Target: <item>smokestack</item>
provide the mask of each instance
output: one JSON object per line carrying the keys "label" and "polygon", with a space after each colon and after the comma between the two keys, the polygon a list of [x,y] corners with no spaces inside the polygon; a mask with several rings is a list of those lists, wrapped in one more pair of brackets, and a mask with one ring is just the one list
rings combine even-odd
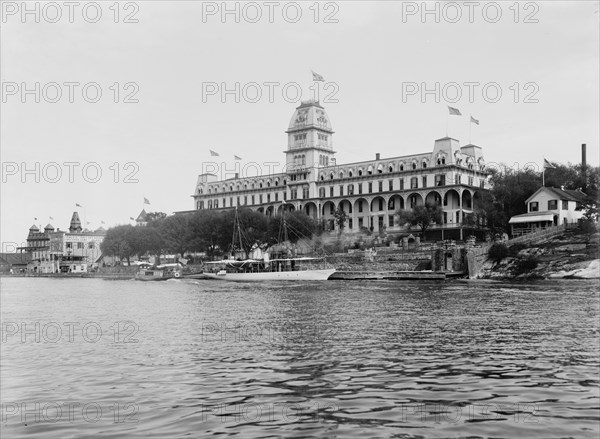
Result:
{"label": "smokestack", "polygon": [[376,160],[380,160],[380,153],[376,153]]}
{"label": "smokestack", "polygon": [[586,148],[586,144],[582,144],[581,149],[581,168],[583,184],[582,190],[585,192],[587,188],[587,175]]}

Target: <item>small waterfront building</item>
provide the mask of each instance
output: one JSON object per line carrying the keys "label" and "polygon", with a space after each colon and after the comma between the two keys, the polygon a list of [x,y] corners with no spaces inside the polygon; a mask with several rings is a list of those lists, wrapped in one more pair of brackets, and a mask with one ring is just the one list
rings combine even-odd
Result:
{"label": "small waterfront building", "polygon": [[[333,146],[333,128],[325,110],[317,101],[306,101],[295,109],[286,132],[287,143],[285,172],[251,177],[236,175],[233,179],[219,180],[216,174],[200,174],[193,192],[194,209],[223,209],[245,206],[269,216],[279,214],[284,210],[300,210],[323,224],[327,230],[336,230],[335,213],[338,208],[346,213],[347,221],[344,225],[344,232],[356,232],[364,228],[376,232],[404,232],[403,224],[399,224],[398,211],[426,204],[438,204],[443,210],[443,223],[433,225],[428,231],[428,237],[436,239],[463,239],[463,222],[466,216],[473,213],[482,192],[489,189],[489,181],[481,146],[470,144],[461,146],[458,140],[448,137],[435,140],[432,150],[413,153],[405,145],[398,145],[399,155],[384,158],[377,152],[373,159],[345,164],[337,163]],[[483,236],[484,225],[480,223],[479,230]],[[469,234],[474,229],[470,225]]]}
{"label": "small waterfront building", "polygon": [[541,187],[525,201],[527,209],[527,213],[513,216],[509,221],[512,236],[518,236],[535,231],[541,230],[553,226],[577,223],[583,216],[583,211],[577,209],[587,196],[580,190],[568,190],[563,188],[545,187]]}

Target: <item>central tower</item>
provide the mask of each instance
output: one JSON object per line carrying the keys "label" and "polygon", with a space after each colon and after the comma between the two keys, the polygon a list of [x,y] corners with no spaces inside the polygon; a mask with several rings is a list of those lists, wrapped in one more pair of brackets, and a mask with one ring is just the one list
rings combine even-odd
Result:
{"label": "central tower", "polygon": [[288,129],[288,147],[286,153],[286,165],[288,173],[301,172],[308,172],[316,176],[317,172],[309,172],[316,168],[333,165],[335,152],[332,147],[332,138],[333,132],[327,113],[317,100],[304,101],[296,109],[290,121]]}

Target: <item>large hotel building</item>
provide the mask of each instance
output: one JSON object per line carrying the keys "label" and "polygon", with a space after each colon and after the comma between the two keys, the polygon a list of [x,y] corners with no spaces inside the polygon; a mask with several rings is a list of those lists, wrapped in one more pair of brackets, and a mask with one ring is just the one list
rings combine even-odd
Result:
{"label": "large hotel building", "polygon": [[[400,232],[405,230],[398,221],[397,211],[428,203],[437,204],[443,208],[443,223],[432,226],[427,235],[439,239],[463,239],[465,215],[472,213],[482,190],[489,189],[488,173],[485,169],[481,147],[471,144],[460,146],[458,140],[447,137],[435,140],[432,151],[385,158],[376,153],[373,160],[344,164],[336,163],[331,122],[324,108],[316,101],[306,101],[296,108],[287,131],[286,172],[277,174],[221,180],[214,174],[199,174],[193,197],[195,209],[225,209],[243,205],[267,215],[275,215],[283,209],[300,210],[317,220],[322,221],[329,230],[335,230],[334,212],[339,208],[345,211],[348,219],[344,226],[346,231],[358,231],[364,227],[374,231]],[[472,225],[468,227],[470,235],[473,229]]]}

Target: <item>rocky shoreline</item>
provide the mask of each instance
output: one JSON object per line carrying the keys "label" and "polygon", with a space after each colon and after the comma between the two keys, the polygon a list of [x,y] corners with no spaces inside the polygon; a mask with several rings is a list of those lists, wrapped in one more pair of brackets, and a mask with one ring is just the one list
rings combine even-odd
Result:
{"label": "rocky shoreline", "polygon": [[531,246],[516,245],[509,248],[510,255],[499,262],[488,260],[484,263],[477,276],[478,279],[495,279],[499,280],[520,279],[600,279],[600,268],[599,247],[600,235],[596,233],[590,237],[583,234],[562,235]]}

